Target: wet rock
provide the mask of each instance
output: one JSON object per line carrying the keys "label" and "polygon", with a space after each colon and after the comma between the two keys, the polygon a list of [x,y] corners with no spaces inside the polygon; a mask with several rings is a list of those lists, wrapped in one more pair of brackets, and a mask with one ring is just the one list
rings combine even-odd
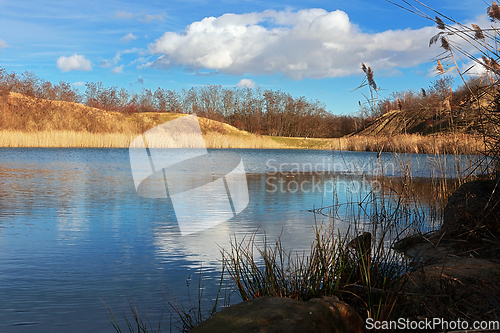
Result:
{"label": "wet rock", "polygon": [[[445,237],[460,236],[472,233],[485,231],[487,230],[492,233],[498,235],[500,230],[500,226],[498,222],[498,214],[500,211],[500,204],[497,204],[500,198],[498,194],[492,197],[492,193],[495,187],[496,181],[490,181],[478,180],[465,183],[449,196],[447,205],[444,210],[443,223],[441,231],[446,233]],[[498,188],[496,193],[500,192]]]}
{"label": "wet rock", "polygon": [[233,305],[215,314],[190,332],[196,333],[205,332],[235,332],[239,333],[256,332],[270,333],[279,332],[346,332],[365,332],[365,325],[363,320],[353,308],[334,297],[326,297],[313,299],[307,302],[301,302],[287,298],[275,297],[260,297]]}
{"label": "wet rock", "polygon": [[370,265],[371,249],[372,244],[372,240],[371,233],[367,232],[363,232],[363,233],[351,240],[348,245],[348,249],[352,249],[356,252],[352,258],[352,261],[358,261],[367,267],[371,266]]}

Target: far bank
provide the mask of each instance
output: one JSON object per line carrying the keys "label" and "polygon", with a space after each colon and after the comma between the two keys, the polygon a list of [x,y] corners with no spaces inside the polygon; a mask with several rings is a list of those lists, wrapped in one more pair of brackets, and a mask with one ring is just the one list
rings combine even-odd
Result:
{"label": "far bank", "polygon": [[[332,139],[300,138],[295,138],[260,136],[249,133],[222,133],[215,131],[202,130],[207,148],[293,149],[313,149],[351,151],[361,151],[407,153],[436,154],[477,154],[484,151],[484,143],[481,137],[464,134],[453,134],[433,136],[423,136],[415,134],[406,134],[390,136],[355,136]],[[63,130],[23,131],[2,130],[0,134],[0,147],[31,147],[52,148],[56,147],[67,148],[128,148],[133,139],[140,133],[122,133],[118,132],[104,133],[94,133],[86,131]]]}
{"label": "far bank", "polygon": [[[186,115],[181,113],[149,112],[127,114],[93,108],[77,103],[48,100],[31,97],[12,92],[1,96],[0,111],[0,147],[45,147],[128,148],[133,139],[154,127]],[[201,117],[197,117],[207,148],[294,149],[312,149],[409,153],[442,154],[477,154],[485,151],[485,145],[482,136],[460,133],[435,133],[430,135],[393,133],[389,134],[382,131],[355,135],[332,139],[325,138],[285,137],[257,135],[237,128],[225,123]]]}

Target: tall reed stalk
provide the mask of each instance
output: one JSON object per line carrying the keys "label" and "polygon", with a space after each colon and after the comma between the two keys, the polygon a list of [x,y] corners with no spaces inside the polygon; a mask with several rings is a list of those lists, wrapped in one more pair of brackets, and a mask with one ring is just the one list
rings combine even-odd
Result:
{"label": "tall reed stalk", "polygon": [[[239,241],[235,237],[232,241],[230,249],[223,251],[223,262],[235,284],[238,291],[243,300],[265,296],[287,297],[303,301],[318,297],[335,295],[349,303],[376,320],[385,320],[392,317],[394,305],[404,300],[398,296],[404,283],[405,275],[410,263],[394,251],[388,251],[382,244],[375,241],[376,246],[372,248],[371,238],[365,244],[366,238],[361,237],[352,242],[348,242],[347,238],[340,235],[330,226],[317,225],[315,231],[315,240],[309,253],[294,253],[286,251],[279,239],[270,246],[264,238],[262,247],[257,244],[255,233]],[[359,251],[360,247],[366,251]]]}
{"label": "tall reed stalk", "polygon": [[[500,7],[494,0],[486,10],[487,15],[493,24],[485,29],[476,24],[467,25],[460,22],[447,15],[432,8],[419,1],[414,0],[413,2],[405,1],[401,4],[394,4],[414,14],[434,22],[439,32],[430,39],[430,45],[438,45],[443,52],[436,58],[437,67],[437,73],[442,74],[455,70],[461,78],[470,95],[468,105],[472,108],[478,110],[481,117],[478,125],[484,144],[483,152],[490,158],[485,160],[494,172],[497,179],[500,175],[500,95],[498,91],[500,76],[500,66],[498,62],[500,58],[500,50],[498,46],[498,37],[500,33],[500,29],[497,25],[500,21]],[[469,85],[468,77],[478,78],[481,83],[476,87]],[[486,75],[473,74],[484,70]]]}

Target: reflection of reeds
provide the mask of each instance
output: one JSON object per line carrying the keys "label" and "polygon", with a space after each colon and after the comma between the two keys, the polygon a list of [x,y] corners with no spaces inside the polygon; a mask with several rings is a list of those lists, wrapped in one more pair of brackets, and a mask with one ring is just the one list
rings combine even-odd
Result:
{"label": "reflection of reeds", "polygon": [[[411,271],[417,265],[393,249],[401,238],[411,235],[422,238],[428,233],[438,228],[441,222],[441,213],[451,189],[463,181],[468,172],[456,169],[457,179],[446,179],[446,159],[441,155],[435,156],[433,177],[423,183],[414,178],[411,160],[407,155],[395,154],[397,168],[402,177],[386,177],[375,174],[369,178],[378,185],[365,192],[356,192],[347,202],[339,203],[334,200],[335,205],[314,211],[330,217],[330,225],[317,225],[315,241],[311,247],[311,251],[305,254],[294,254],[285,250],[279,239],[270,246],[265,240],[259,246],[254,234],[246,239],[232,241],[230,249],[223,251],[223,262],[243,300],[264,296],[275,296],[306,300],[316,297],[335,295],[352,306],[367,319],[380,320],[421,316],[428,317],[433,314],[415,308],[433,294],[405,294]],[[351,224],[348,231],[335,233],[335,225],[340,219]],[[426,202],[422,197],[422,192],[431,193],[432,197]],[[377,156],[383,176],[384,168],[381,159]],[[458,156],[454,163],[458,166]],[[349,242],[352,237],[361,234]],[[337,197],[334,189],[333,198]],[[438,173],[445,177],[437,177]]]}
{"label": "reflection of reeds", "polygon": [[[444,171],[450,169],[444,164],[450,161],[442,155],[434,156],[432,177],[424,181],[413,177],[411,158],[404,154],[395,154],[395,170],[401,177],[382,176],[388,173],[382,158],[371,155],[379,163],[380,173],[375,173],[368,178],[377,186],[353,194],[348,202],[339,203],[333,200],[333,206],[314,210],[332,218],[326,222],[315,226],[315,238],[310,250],[298,253],[286,249],[280,239],[270,242],[264,237],[261,241],[257,236],[257,231],[243,238],[231,240],[230,247],[222,250],[224,272],[228,272],[234,283],[234,287],[243,300],[264,296],[287,297],[304,301],[321,296],[335,296],[355,308],[363,317],[381,321],[402,318],[432,317],[433,313],[421,309],[418,305],[430,299],[441,297],[436,288],[408,294],[410,274],[417,264],[392,248],[397,247],[403,250],[414,239],[424,239],[427,233],[439,227],[442,209],[446,201],[447,194],[468,174],[456,170],[459,179],[448,179],[437,175],[450,176]],[[176,303],[174,295],[168,294],[165,300],[183,328],[190,328],[199,323],[201,304],[195,304],[186,309]],[[341,219],[351,225],[347,230],[336,231],[337,224]],[[333,187],[333,198],[338,197],[339,189]],[[409,235],[416,236],[400,243],[401,238]],[[212,307],[206,314],[211,315],[216,308]],[[347,175],[355,179],[361,175]],[[445,310],[450,305],[442,303]],[[137,318],[132,310],[132,318]]]}

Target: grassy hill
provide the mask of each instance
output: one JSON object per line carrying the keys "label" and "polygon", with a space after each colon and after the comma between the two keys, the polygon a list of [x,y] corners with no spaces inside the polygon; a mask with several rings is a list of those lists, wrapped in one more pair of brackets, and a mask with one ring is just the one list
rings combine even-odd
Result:
{"label": "grassy hill", "polygon": [[441,101],[431,97],[413,97],[413,102],[407,102],[405,107],[401,107],[389,111],[369,122],[361,130],[350,135],[380,135],[416,134],[425,136],[432,135],[463,134],[473,134],[495,129],[495,123],[491,121],[491,115],[487,112],[495,112],[498,101],[498,92],[494,89],[482,87],[475,87],[477,100],[468,92],[458,91],[452,94],[448,94],[448,98]]}
{"label": "grassy hill", "polygon": [[[16,93],[0,92],[0,147],[94,147],[127,148],[135,137],[156,126],[179,117],[185,114],[149,112],[127,114],[101,110],[77,103],[54,101],[29,97]],[[199,117],[200,126],[207,148],[227,148],[324,149],[358,151],[381,151],[415,153],[440,153],[469,154],[484,150],[481,140],[468,134],[464,130],[444,135],[447,124],[465,128],[458,120],[458,115],[448,118],[435,119],[422,113],[418,114],[402,111],[394,111],[381,116],[355,135],[334,139],[325,139],[261,136],[246,132],[224,123]]]}
{"label": "grassy hill", "polygon": [[477,111],[470,108],[464,108],[462,109],[438,113],[432,110],[427,109],[411,110],[393,110],[386,113],[366,125],[366,127],[354,135],[387,135],[408,134],[431,135],[439,135],[453,133],[457,134],[474,133],[478,131],[480,126],[484,125]]}
{"label": "grassy hill", "polygon": [[366,124],[364,128],[343,138],[351,143],[347,150],[393,151],[394,152],[462,154],[477,154],[485,151],[485,145],[484,138],[480,135],[481,129],[490,126],[486,121],[487,117],[480,114],[477,108],[465,106],[451,110],[433,108],[429,107],[406,110],[392,110]]}
{"label": "grassy hill", "polygon": [[[0,147],[121,147],[126,148],[135,137],[156,126],[171,120],[185,116],[185,114],[149,112],[128,114],[106,111],[90,107],[77,103],[54,101],[29,97],[16,93],[0,92]],[[212,148],[303,148],[330,149],[330,140],[325,139],[284,138],[260,136],[241,130],[224,123],[199,117],[199,122],[207,147]]]}

